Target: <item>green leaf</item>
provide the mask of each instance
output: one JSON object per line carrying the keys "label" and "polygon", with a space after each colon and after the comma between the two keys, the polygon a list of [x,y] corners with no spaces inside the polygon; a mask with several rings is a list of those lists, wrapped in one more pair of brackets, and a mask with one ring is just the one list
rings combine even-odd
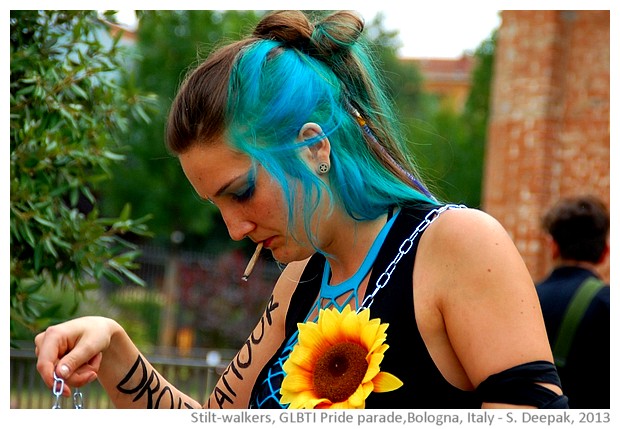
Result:
{"label": "green leaf", "polygon": [[77,125],[71,113],[64,108],[62,106],[59,110],[60,115],[65,119],[72,128],[77,128]]}
{"label": "green leaf", "polygon": [[50,239],[48,238],[43,240],[43,244],[46,250],[52,255],[56,258],[58,258],[58,254]]}
{"label": "green leaf", "polygon": [[[107,26],[97,18],[97,11],[12,10],[10,74],[10,168],[11,191],[10,206],[11,251],[10,310],[11,340],[25,328],[33,329],[51,320],[66,318],[71,307],[57,304],[57,299],[67,293],[75,294],[69,302],[76,304],[84,298],[84,291],[99,287],[97,279],[105,278],[119,285],[129,281],[140,284],[140,279],[131,270],[136,256],[134,243],[122,239],[115,233],[135,230],[146,235],[148,228],[132,218],[129,209],[102,221],[103,213],[117,213],[122,210],[102,210],[100,204],[110,193],[110,188],[102,184],[114,173],[115,163],[126,169],[126,150],[133,149],[132,136],[137,118],[145,118],[150,112],[146,106],[149,95],[128,84],[136,65],[123,56],[123,47],[110,37]],[[118,222],[118,232],[110,227]],[[122,206],[131,198],[124,198]]]}
{"label": "green leaf", "polygon": [[131,215],[131,205],[132,204],[128,203],[124,205],[123,209],[119,215],[119,217],[118,217],[120,221],[124,222],[128,221]]}
{"label": "green leaf", "polygon": [[100,288],[100,287],[99,283],[91,282],[86,282],[82,284],[81,284],[79,288],[81,291],[96,290]]}
{"label": "green leaf", "polygon": [[33,248],[36,244],[36,240],[27,222],[24,222],[21,229],[23,234],[22,235],[26,238],[26,242]]}
{"label": "green leaf", "polygon": [[16,95],[26,95],[34,92],[36,88],[36,86],[35,85],[31,85],[26,87],[25,87],[17,91]]}
{"label": "green leaf", "polygon": [[115,153],[111,151],[105,150],[102,153],[102,155],[108,159],[115,161],[123,161],[126,159],[124,155]]}
{"label": "green leaf", "polygon": [[35,246],[34,247],[34,268],[36,272],[40,271],[43,254],[43,247],[40,243]]}
{"label": "green leaf", "polygon": [[33,219],[39,223],[50,228],[54,229],[56,228],[56,224],[50,221],[39,216],[33,216]]}
{"label": "green leaf", "polygon": [[21,284],[21,288],[24,293],[29,294],[33,294],[39,290],[45,283],[45,279],[25,279]]}
{"label": "green leaf", "polygon": [[123,283],[122,279],[119,275],[112,271],[108,269],[104,269],[103,272],[103,277],[107,279],[115,284],[120,285]]}
{"label": "green leaf", "polygon": [[123,268],[122,267],[121,271],[123,275],[124,275],[134,283],[140,286],[146,286],[146,284],[143,279],[136,275],[131,271],[127,269]]}
{"label": "green leaf", "polygon": [[[79,98],[88,99],[88,96],[86,92],[81,88],[77,85],[73,85],[72,84],[71,89]],[[81,108],[81,106],[77,105],[75,105],[79,108]]]}

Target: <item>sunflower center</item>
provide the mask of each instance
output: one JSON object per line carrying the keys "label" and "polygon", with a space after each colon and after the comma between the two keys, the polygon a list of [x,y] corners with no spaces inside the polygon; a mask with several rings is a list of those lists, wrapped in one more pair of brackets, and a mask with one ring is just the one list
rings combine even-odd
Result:
{"label": "sunflower center", "polygon": [[344,401],[354,393],[362,381],[366,373],[368,366],[366,359],[367,350],[358,344],[350,343],[340,343],[335,345],[325,352],[317,361],[314,372],[313,381],[316,394],[320,397],[326,398],[335,403]]}

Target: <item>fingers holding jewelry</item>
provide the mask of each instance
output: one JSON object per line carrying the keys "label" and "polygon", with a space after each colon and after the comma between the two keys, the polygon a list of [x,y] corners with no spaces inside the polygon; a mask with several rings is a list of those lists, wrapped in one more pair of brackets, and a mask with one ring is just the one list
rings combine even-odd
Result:
{"label": "fingers holding jewelry", "polygon": [[63,395],[67,395],[71,392],[68,386],[79,387],[96,379],[102,359],[102,354],[109,346],[111,338],[111,331],[105,318],[90,317],[77,319],[50,327],[43,332],[37,335],[35,339],[37,360],[37,369],[46,384],[50,387],[54,384],[54,372],[65,381]]}

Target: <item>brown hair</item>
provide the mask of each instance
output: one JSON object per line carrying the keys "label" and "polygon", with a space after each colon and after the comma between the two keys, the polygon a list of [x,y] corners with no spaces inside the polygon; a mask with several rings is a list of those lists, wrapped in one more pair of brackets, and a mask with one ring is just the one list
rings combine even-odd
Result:
{"label": "brown hair", "polygon": [[230,73],[234,60],[242,48],[253,42],[253,39],[249,38],[225,46],[214,52],[184,80],[171,106],[166,129],[166,140],[169,148],[176,154],[182,153],[195,143],[207,141],[216,138],[224,132],[224,117]]}
{"label": "brown hair", "polygon": [[606,248],[610,224],[609,212],[603,202],[594,196],[587,195],[572,197],[560,200],[545,214],[542,220],[542,227],[553,239],[557,244],[562,258],[566,259],[598,263]]}

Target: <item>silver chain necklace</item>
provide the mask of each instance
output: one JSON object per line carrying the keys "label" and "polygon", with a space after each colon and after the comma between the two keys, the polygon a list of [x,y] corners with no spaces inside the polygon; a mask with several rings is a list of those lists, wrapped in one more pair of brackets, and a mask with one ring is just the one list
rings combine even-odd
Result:
{"label": "silver chain necklace", "polygon": [[434,220],[438,218],[440,214],[450,209],[459,208],[457,209],[467,208],[465,205],[449,204],[432,210],[426,215],[424,219],[416,228],[409,237],[404,240],[400,246],[397,254],[377,280],[374,291],[363,300],[357,312],[370,307],[374,301],[374,297],[380,290],[386,286],[390,279],[392,274],[401,258],[408,253],[411,249],[417,236],[427,228]]}

